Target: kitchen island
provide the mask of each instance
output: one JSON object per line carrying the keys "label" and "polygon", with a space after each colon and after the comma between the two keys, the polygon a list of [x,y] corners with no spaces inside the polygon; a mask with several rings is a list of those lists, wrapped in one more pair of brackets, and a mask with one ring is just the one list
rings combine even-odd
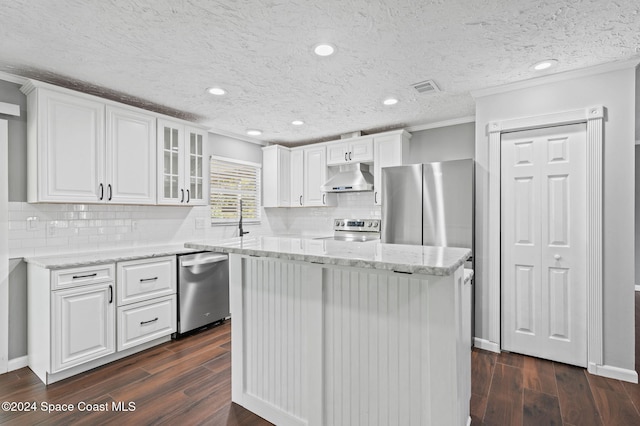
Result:
{"label": "kitchen island", "polygon": [[230,302],[232,321],[232,400],[277,425],[464,425],[469,423],[471,333],[470,328],[470,285],[465,277],[464,262],[471,254],[469,249],[385,244],[375,241],[361,243],[314,239],[275,237],[244,237],[218,242],[195,242],[184,244],[189,248],[230,254]]}

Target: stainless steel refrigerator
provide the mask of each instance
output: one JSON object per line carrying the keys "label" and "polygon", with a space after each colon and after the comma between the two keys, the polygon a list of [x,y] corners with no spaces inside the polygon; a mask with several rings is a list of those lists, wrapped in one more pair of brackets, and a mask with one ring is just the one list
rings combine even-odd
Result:
{"label": "stainless steel refrigerator", "polygon": [[381,238],[383,243],[409,244],[471,248],[473,252],[474,184],[474,161],[469,159],[382,168],[382,225]]}

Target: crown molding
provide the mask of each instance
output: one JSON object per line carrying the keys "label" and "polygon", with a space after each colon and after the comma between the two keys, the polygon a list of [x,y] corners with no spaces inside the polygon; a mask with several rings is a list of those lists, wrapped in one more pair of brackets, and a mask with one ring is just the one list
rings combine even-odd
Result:
{"label": "crown molding", "polygon": [[415,132],[425,130],[450,126],[475,122],[475,116],[468,116],[464,117],[425,124],[421,125],[412,126],[405,128],[406,131],[411,132]]}
{"label": "crown molding", "polygon": [[470,91],[473,98],[475,99],[507,92],[534,87],[547,84],[579,78],[626,69],[635,68],[640,64],[640,58],[637,57],[632,59],[607,63],[579,69],[552,74],[492,87],[475,90]]}

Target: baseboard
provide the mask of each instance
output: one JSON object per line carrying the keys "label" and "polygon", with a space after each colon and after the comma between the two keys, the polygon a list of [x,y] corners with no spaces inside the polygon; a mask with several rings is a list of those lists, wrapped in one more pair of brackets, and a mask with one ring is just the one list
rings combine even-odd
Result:
{"label": "baseboard", "polygon": [[20,369],[28,366],[28,356],[25,355],[25,356],[17,358],[11,359],[8,362],[8,371],[12,371]]}
{"label": "baseboard", "polygon": [[638,376],[637,372],[633,370],[623,369],[622,368],[604,365],[598,365],[589,363],[588,368],[588,372],[592,374],[618,380],[624,381],[632,383],[638,383]]}
{"label": "baseboard", "polygon": [[501,353],[500,348],[498,344],[487,340],[478,338],[474,338],[474,347],[485,350],[497,353]]}
{"label": "baseboard", "polygon": [[635,285],[635,291],[640,291],[640,285]]}

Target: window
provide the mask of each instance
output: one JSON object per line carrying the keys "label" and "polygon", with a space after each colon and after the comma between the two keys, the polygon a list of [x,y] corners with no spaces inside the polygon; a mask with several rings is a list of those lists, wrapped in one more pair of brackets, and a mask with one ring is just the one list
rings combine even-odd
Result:
{"label": "window", "polygon": [[261,191],[261,165],[259,164],[221,157],[212,156],[210,162],[210,203],[212,224],[237,223],[240,217],[240,204],[242,200],[242,215],[244,223],[259,223],[261,218],[261,203],[260,199]]}

